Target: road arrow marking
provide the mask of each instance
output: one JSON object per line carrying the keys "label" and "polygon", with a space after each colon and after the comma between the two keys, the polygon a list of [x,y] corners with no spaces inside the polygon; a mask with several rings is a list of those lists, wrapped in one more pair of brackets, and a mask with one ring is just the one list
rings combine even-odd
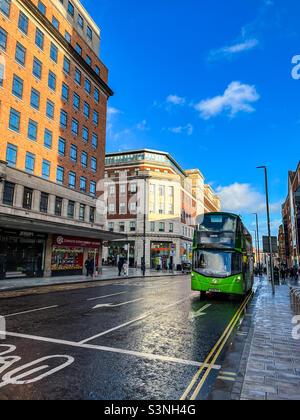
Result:
{"label": "road arrow marking", "polygon": [[118,304],[111,304],[113,303],[105,304],[101,304],[97,305],[91,309],[98,309],[106,307],[113,308],[118,307],[132,303],[137,302],[145,299],[143,298],[139,298],[141,299],[138,299],[122,303]]}
{"label": "road arrow marking", "polygon": [[203,312],[203,311],[207,309],[211,306],[213,305],[209,304],[208,304],[204,306],[197,311],[190,314],[189,319],[192,320],[197,317],[204,316],[207,314]]}

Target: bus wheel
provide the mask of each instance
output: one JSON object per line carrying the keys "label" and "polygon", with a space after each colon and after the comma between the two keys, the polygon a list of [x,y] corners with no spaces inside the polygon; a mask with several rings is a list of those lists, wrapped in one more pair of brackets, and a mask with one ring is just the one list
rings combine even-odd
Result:
{"label": "bus wheel", "polygon": [[200,301],[205,299],[206,297],[206,292],[202,292],[204,291],[200,292]]}

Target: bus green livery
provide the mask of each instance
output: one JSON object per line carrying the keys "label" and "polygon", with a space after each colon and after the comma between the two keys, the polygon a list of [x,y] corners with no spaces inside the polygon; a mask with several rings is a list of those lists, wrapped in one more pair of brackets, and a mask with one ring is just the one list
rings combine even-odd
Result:
{"label": "bus green livery", "polygon": [[254,258],[252,241],[252,237],[242,222],[241,217],[234,214],[221,212],[219,213],[208,213],[198,216],[194,237],[193,252],[192,283],[192,290],[203,292],[213,292],[245,296],[252,289],[254,281]]}

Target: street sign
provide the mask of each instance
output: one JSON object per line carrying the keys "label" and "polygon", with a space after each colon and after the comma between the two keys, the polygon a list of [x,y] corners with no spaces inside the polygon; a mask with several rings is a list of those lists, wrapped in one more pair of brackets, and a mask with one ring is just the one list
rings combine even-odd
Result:
{"label": "street sign", "polygon": [[[263,236],[263,252],[266,253],[270,254],[269,237],[267,236]],[[272,236],[271,238],[272,244],[272,252],[273,254],[278,253],[279,250],[278,245],[277,237],[276,236]]]}

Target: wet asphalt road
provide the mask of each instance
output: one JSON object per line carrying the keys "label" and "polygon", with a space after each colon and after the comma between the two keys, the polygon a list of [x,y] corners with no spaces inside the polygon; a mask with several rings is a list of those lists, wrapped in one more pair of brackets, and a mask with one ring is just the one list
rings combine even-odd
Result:
{"label": "wet asphalt road", "polygon": [[[43,400],[79,399],[94,400],[179,400],[201,365],[222,334],[241,304],[240,300],[221,296],[200,300],[199,293],[191,291],[189,276],[176,277],[165,277],[121,282],[115,281],[96,287],[9,298],[0,300],[0,315],[5,317],[7,335],[0,340],[0,400],[10,399]],[[218,374],[223,355],[222,353],[197,399],[206,399]]]}

